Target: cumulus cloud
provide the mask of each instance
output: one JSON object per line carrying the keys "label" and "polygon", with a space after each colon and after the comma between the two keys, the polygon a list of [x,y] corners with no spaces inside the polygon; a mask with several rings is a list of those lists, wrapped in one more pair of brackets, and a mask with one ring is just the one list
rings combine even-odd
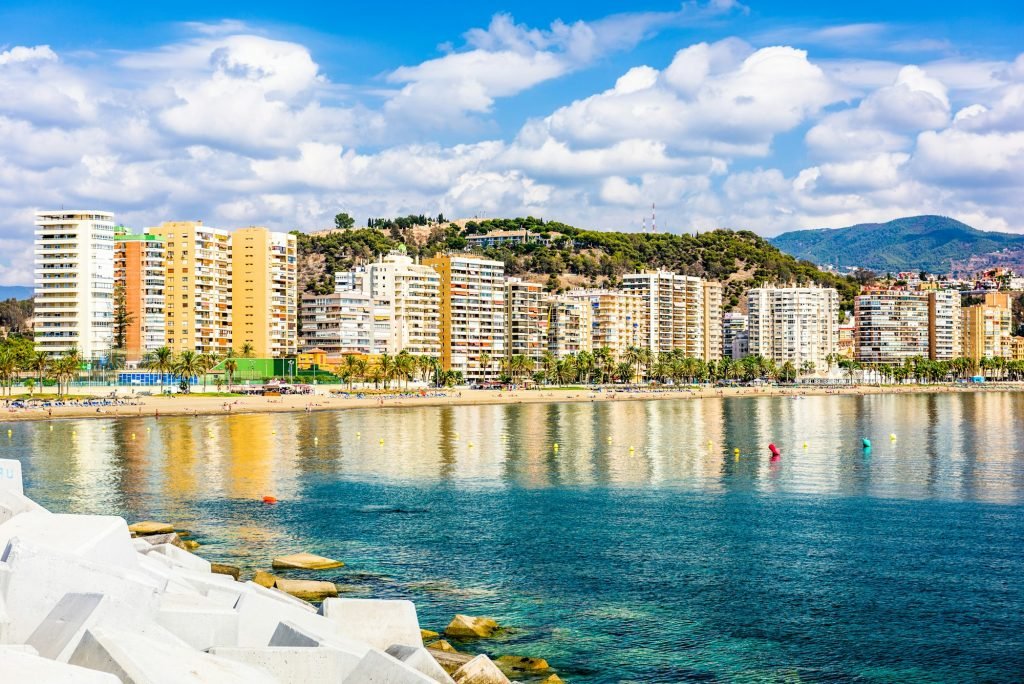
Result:
{"label": "cumulus cloud", "polygon": [[[486,28],[470,30],[458,50],[383,74],[391,89],[333,82],[308,47],[232,21],[186,26],[184,39],[146,50],[79,57],[43,45],[10,47],[0,54],[0,284],[30,284],[32,213],[37,208],[74,205],[115,210],[120,220],[140,227],[173,218],[201,218],[213,225],[263,224],[283,229],[323,227],[342,208],[360,217],[441,211],[450,216],[533,214],[599,228],[637,228],[656,202],[660,229],[750,228],[767,235],[794,228],[842,225],[922,212],[952,214],[982,228],[1024,230],[1024,209],[1018,200],[1024,181],[1024,56],[1008,62],[946,59],[913,65],[890,60],[814,60],[799,44],[758,47],[738,38],[684,45],[662,63],[645,64],[621,54],[656,32],[742,13],[743,6],[725,1],[681,4],[677,11],[617,15],[589,22],[556,22],[540,30],[498,14]],[[566,77],[613,53],[625,65],[595,92],[555,102],[521,124],[472,128],[539,83]],[[834,28],[836,40],[880,30],[867,25]]]}

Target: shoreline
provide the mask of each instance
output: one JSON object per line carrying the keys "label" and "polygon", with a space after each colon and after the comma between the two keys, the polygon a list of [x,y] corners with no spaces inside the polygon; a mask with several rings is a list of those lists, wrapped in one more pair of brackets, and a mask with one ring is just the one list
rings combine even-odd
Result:
{"label": "shoreline", "polygon": [[422,406],[468,406],[518,404],[680,400],[684,399],[838,395],[843,396],[859,396],[873,394],[934,394],[1006,391],[1024,391],[1024,382],[1006,382],[981,385],[860,385],[833,387],[735,387],[668,390],[609,390],[565,389],[504,391],[484,390],[456,390],[434,391],[424,396],[396,391],[390,394],[372,394],[359,398],[325,392],[309,395],[215,397],[178,395],[166,396],[124,397],[123,401],[136,402],[101,407],[77,405],[17,409],[5,406],[0,414],[0,422],[12,422],[93,418],[97,419],[194,415],[229,415],[237,413],[311,412],[371,408],[402,408]]}

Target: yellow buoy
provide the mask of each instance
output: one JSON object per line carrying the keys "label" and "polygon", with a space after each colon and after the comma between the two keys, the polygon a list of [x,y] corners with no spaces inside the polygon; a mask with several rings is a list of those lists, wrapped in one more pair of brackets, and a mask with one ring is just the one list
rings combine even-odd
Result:
{"label": "yellow buoy", "polygon": [[631,452],[634,452],[635,450],[634,446],[631,445],[629,448],[630,453]]}
{"label": "yellow buoy", "polygon": [[896,441],[897,438],[895,434],[893,433],[889,436],[891,441]]}
{"label": "yellow buoy", "polygon": [[273,430],[272,429],[271,434],[277,434],[276,431],[277,430]]}
{"label": "yellow buoy", "polygon": [[50,432],[51,431],[53,430],[53,426],[51,424],[49,427]]}
{"label": "yellow buoy", "polygon": [[473,448],[474,444],[471,442],[468,443],[468,448]]}
{"label": "yellow buoy", "polygon": [[384,439],[382,438],[380,438],[379,442],[382,446],[384,443]]}
{"label": "yellow buoy", "polygon": [[131,434],[131,439],[136,439],[136,434],[134,433]]}
{"label": "yellow buoy", "polygon": [[803,448],[806,449],[808,448],[808,443],[806,442],[803,443]]}
{"label": "yellow buoy", "polygon": [[554,443],[553,445],[553,449],[557,451],[559,449],[559,445],[558,443]]}
{"label": "yellow buoy", "polygon": [[356,435],[357,439],[361,438],[361,432],[356,432]]}

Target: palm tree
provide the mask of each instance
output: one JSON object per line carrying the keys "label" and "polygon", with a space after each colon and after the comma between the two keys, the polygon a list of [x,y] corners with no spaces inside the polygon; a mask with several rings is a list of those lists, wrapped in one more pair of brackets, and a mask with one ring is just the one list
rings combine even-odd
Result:
{"label": "palm tree", "polygon": [[576,376],[577,370],[574,357],[569,356],[557,361],[555,372],[557,382],[562,385],[570,384]]}
{"label": "palm tree", "polygon": [[253,344],[247,342],[242,345],[240,355],[244,358],[253,358],[255,352],[255,348]]}
{"label": "palm tree", "polygon": [[815,366],[814,361],[806,360],[801,363],[800,370],[801,374],[806,376],[809,375],[813,375],[815,372]]}
{"label": "palm tree", "polygon": [[13,382],[18,373],[19,369],[18,361],[12,349],[2,349],[0,352],[0,385],[6,387],[9,396],[12,392]]}
{"label": "palm tree", "polygon": [[784,382],[792,382],[796,378],[797,372],[796,366],[788,359],[779,370],[778,375],[780,380]]}
{"label": "palm tree", "polygon": [[168,347],[164,346],[157,349],[153,352],[153,356],[148,365],[155,370],[160,376],[161,393],[164,392],[166,374],[170,373],[174,365],[174,352]]}
{"label": "palm tree", "polygon": [[70,388],[70,381],[79,372],[80,362],[77,356],[77,352],[72,351],[67,353],[56,360],[50,367],[58,386],[58,396],[63,396],[65,388],[69,394]]}
{"label": "palm tree", "polygon": [[623,362],[628,363],[635,368],[634,376],[638,383],[641,376],[641,367],[644,362],[645,357],[643,348],[635,346],[628,346],[623,355]]}
{"label": "palm tree", "polygon": [[601,382],[606,382],[612,376],[615,361],[613,352],[608,346],[603,346],[594,351],[595,364],[600,374]]}
{"label": "palm tree", "polygon": [[635,372],[635,366],[628,361],[622,361],[615,366],[614,375],[621,383],[627,383],[631,381]]}
{"label": "palm tree", "polygon": [[528,357],[522,354],[518,354],[510,357],[508,361],[508,371],[514,383],[523,375],[527,375],[531,373],[534,367],[534,362]]}
{"label": "palm tree", "polygon": [[37,383],[42,386],[45,375],[50,367],[51,359],[47,352],[41,351],[37,351],[32,354],[28,361],[28,369],[34,373]]}
{"label": "palm tree", "polygon": [[232,358],[227,358],[224,363],[224,370],[227,377],[228,391],[230,391],[235,372],[237,372],[238,366],[237,362]]}
{"label": "palm tree", "polygon": [[190,393],[190,382],[192,377],[196,376],[203,371],[203,363],[200,355],[190,349],[182,352],[173,367],[174,372],[178,375],[181,380],[183,389],[185,393]]}
{"label": "palm tree", "polygon": [[491,356],[488,352],[484,351],[479,354],[477,359],[482,371],[485,376],[489,376],[491,369]]}
{"label": "palm tree", "polygon": [[580,380],[585,384],[590,384],[592,381],[592,377],[595,366],[595,355],[589,351],[583,350],[576,354],[576,365],[580,376]]}
{"label": "palm tree", "polygon": [[395,357],[392,356],[385,352],[378,358],[377,367],[380,372],[380,379],[383,381],[385,390],[389,388],[390,380],[396,377]]}
{"label": "palm tree", "polygon": [[208,373],[220,362],[218,356],[215,352],[200,354],[200,363],[202,368],[203,380],[203,388],[204,394],[207,390]]}
{"label": "palm tree", "polygon": [[405,381],[406,388],[408,388],[408,382],[415,374],[417,364],[415,358],[403,349],[394,359],[394,371],[397,378]]}

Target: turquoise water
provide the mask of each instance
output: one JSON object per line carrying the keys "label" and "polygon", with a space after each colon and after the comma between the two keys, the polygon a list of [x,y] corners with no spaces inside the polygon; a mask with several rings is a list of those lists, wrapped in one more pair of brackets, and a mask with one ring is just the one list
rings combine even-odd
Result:
{"label": "turquoise water", "polygon": [[[490,615],[513,629],[499,640],[457,645],[468,650],[544,657],[569,682],[785,681],[876,682],[1021,681],[1024,666],[1024,393],[980,393],[963,395],[716,399],[617,403],[403,408],[306,413],[17,423],[1,451],[24,460],[29,495],[53,509],[168,520],[192,530],[205,556],[257,569],[281,553],[306,549],[342,559],[347,567],[322,574],[353,596],[404,597],[416,601],[423,626],[440,631],[455,612]],[[766,447],[773,441],[784,455],[773,463]],[[276,507],[259,503],[263,494],[279,497]],[[875,444],[869,453],[860,447],[863,436]]]}

